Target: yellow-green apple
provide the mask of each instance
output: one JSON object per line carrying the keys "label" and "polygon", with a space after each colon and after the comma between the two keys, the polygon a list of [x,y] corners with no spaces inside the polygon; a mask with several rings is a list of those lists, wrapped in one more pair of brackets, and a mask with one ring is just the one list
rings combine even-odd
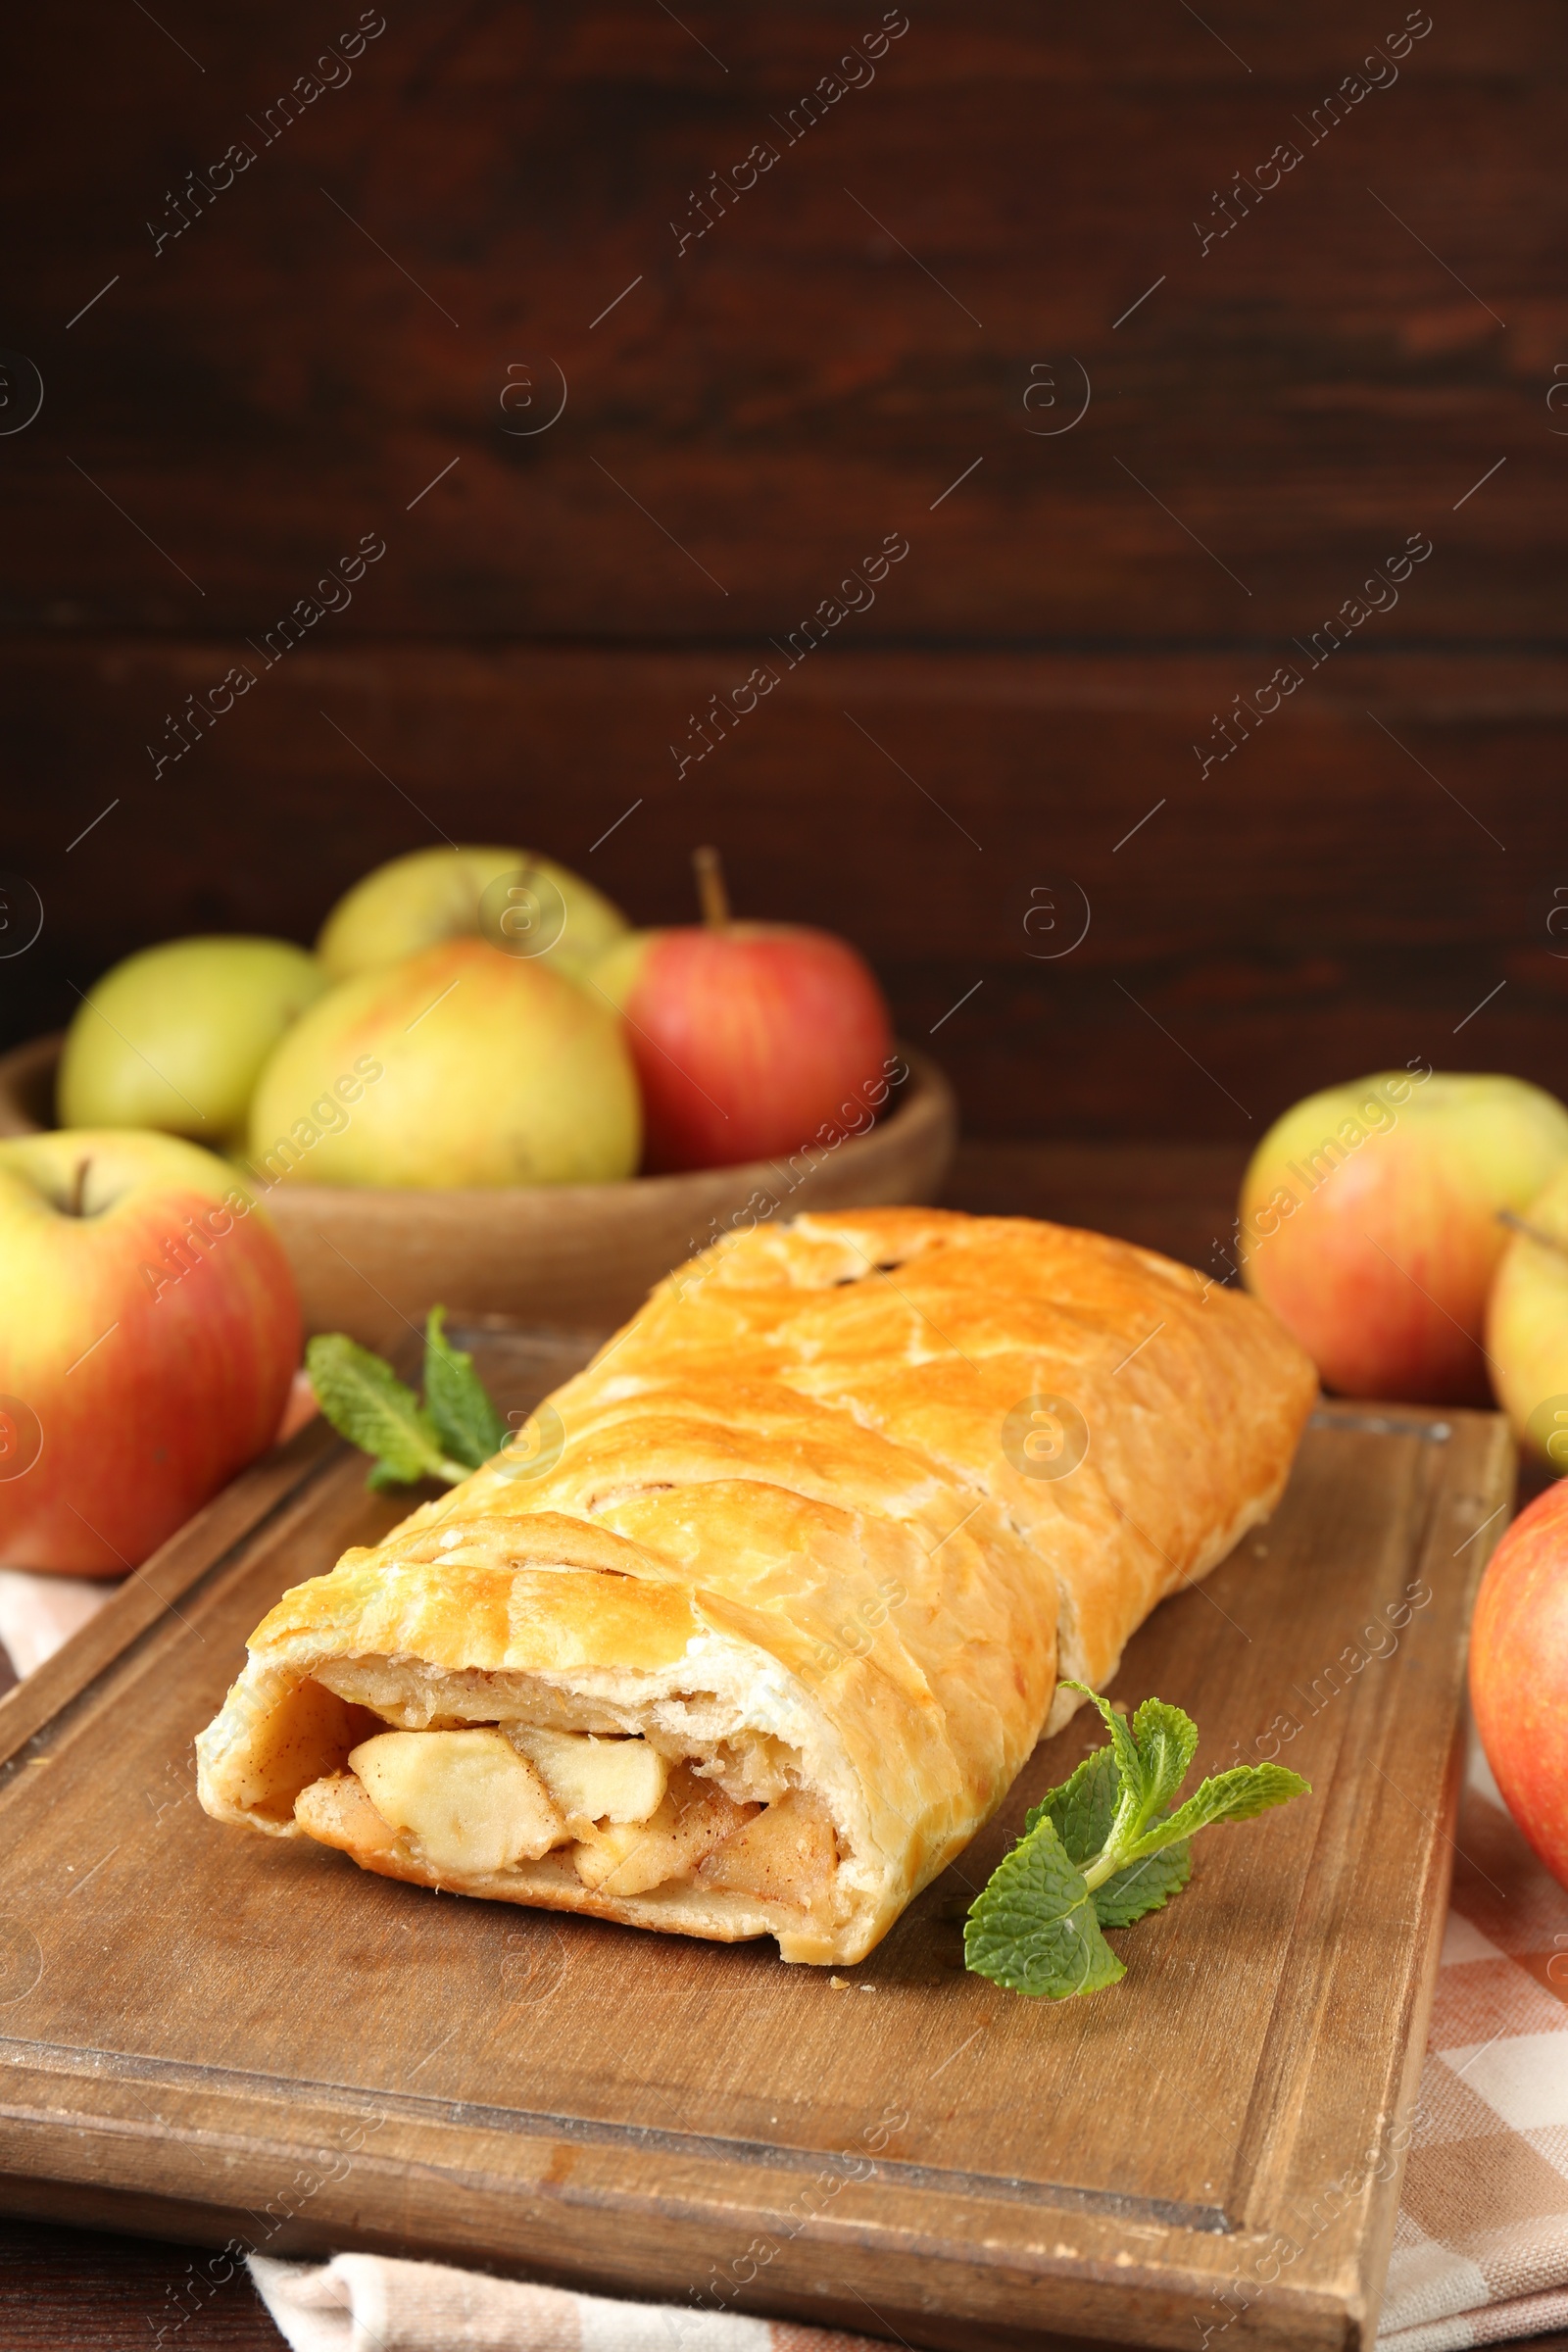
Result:
{"label": "yellow-green apple", "polygon": [[1568,1886],[1568,1483],[1548,1487],[1507,1529],[1487,1568],[1478,1595],[1470,1644],[1470,1687],[1477,1729],[1501,1794],[1525,1838],[1553,1876]]}
{"label": "yellow-green apple", "polygon": [[628,926],[618,909],[583,878],[552,860],[520,849],[490,846],[463,846],[409,853],[380,865],[349,889],[326,916],[316,949],[334,981],[346,979],[396,961],[451,937],[481,937],[522,960],[544,956],[576,978]]}
{"label": "yellow-green apple", "polygon": [[286,941],[221,936],[178,939],[135,953],[101,977],[77,1007],[67,1034],[57,1084],[58,1114],[65,1127],[153,1128],[193,1138],[220,1152],[243,1136],[255,1078],[281,1035],[328,984],[326,971],[312,954]]}
{"label": "yellow-green apple", "polygon": [[301,1351],[301,1315],[293,1278],[275,1230],[232,1168],[191,1143],[150,1132],[60,1130],[0,1142],[0,1565],[95,1576],[136,1567],[226,1480],[272,1442]]}
{"label": "yellow-green apple", "polygon": [[1487,1305],[1486,1342],[1494,1388],[1522,1445],[1560,1476],[1568,1471],[1568,1169],[1561,1170],[1510,1228]]}
{"label": "yellow-green apple", "polygon": [[863,1122],[868,1102],[884,1099],[894,1046],[887,1006],[871,970],[853,949],[836,937],[799,925],[731,921],[715,860],[699,854],[706,918],[702,926],[635,932],[616,943],[593,969],[589,981],[621,1010],[642,1089],[649,1172],[684,1171],[786,1154],[805,1145],[826,1121]]}
{"label": "yellow-green apple", "polygon": [[617,1019],[608,1004],[542,959],[514,957],[478,938],[457,938],[333,988],[284,1037],[257,1084],[251,1114],[250,1160],[259,1180],[375,1186],[480,1187],[611,1181],[634,1172],[641,1140],[636,1078]]}
{"label": "yellow-green apple", "polygon": [[1313,1357],[1325,1384],[1348,1395],[1439,1402],[1486,1402],[1489,1395],[1483,1334],[1487,1295],[1508,1234],[1498,1212],[1524,1209],[1568,1156],[1568,1110],[1544,1091],[1509,1076],[1435,1074],[1422,1065],[1324,1091],[1295,1105],[1263,1137],[1244,1180],[1237,1229],[1244,1278]]}

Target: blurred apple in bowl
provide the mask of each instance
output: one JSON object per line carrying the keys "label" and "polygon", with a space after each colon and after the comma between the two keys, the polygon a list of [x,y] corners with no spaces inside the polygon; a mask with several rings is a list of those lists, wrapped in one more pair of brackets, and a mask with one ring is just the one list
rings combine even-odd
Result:
{"label": "blurred apple in bowl", "polygon": [[354,884],[330,910],[317,941],[317,952],[331,979],[341,981],[380,968],[453,938],[481,938],[514,957],[544,957],[576,977],[628,927],[619,910],[581,876],[546,858],[514,848],[471,845],[411,852],[382,864]]}
{"label": "blurred apple in bowl", "polygon": [[459,937],[344,983],[319,1000],[282,1041],[259,1080],[251,1110],[250,1156],[258,1181],[422,1189],[559,1185],[612,1181],[634,1173],[640,1145],[638,1087],[619,1023],[605,1001],[536,956],[507,954],[481,938]]}
{"label": "blurred apple in bowl", "polygon": [[886,1100],[888,1075],[897,1065],[887,1005],[868,966],[843,940],[800,925],[731,921],[715,853],[696,854],[706,921],[701,926],[631,933],[594,965],[588,980],[621,1010],[642,1092],[646,1129],[645,1167],[655,1175],[789,1155],[810,1141],[820,1127]]}
{"label": "blurred apple in bowl", "polygon": [[67,1034],[58,1076],[58,1112],[65,1127],[148,1128],[183,1135],[220,1152],[244,1136],[249,1102],[260,1070],[283,1033],[328,985],[328,974],[313,955],[287,941],[250,937],[191,937],[167,942],[129,956],[99,979],[78,1005]]}
{"label": "blurred apple in bowl", "polygon": [[280,1240],[232,1168],[191,1144],[159,1134],[62,1130],[0,1142],[0,1565],[108,1576],[139,1564],[236,1471],[271,1444],[300,1353],[303,1330],[295,1285]]}
{"label": "blurred apple in bowl", "polygon": [[1490,1401],[1483,1330],[1489,1288],[1508,1237],[1498,1212],[1524,1210],[1568,1157],[1568,1109],[1540,1088],[1507,1076],[1443,1074],[1424,1070],[1389,1072],[1312,1096],[1285,1114],[1262,1140],[1245,1178],[1238,1220],[1244,1280],[1311,1354],[1326,1384],[1347,1395],[1455,1403]]}
{"label": "blurred apple in bowl", "polygon": [[1505,1245],[1488,1301],[1486,1339],[1494,1390],[1523,1447],[1560,1477],[1568,1472],[1568,1169],[1562,1169],[1521,1215],[1505,1211]]}

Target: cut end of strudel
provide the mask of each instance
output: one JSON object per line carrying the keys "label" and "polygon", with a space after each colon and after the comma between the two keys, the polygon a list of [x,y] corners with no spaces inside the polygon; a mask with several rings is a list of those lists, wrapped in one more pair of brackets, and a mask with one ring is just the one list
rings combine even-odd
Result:
{"label": "cut end of strudel", "polygon": [[201,1801],[215,1819],[338,1847],[366,1869],[420,1885],[724,1941],[773,1935],[786,1960],[855,1963],[994,1812],[1038,1739],[1066,1719],[1057,1677],[1104,1685],[1131,1635],[1159,1599],[1211,1569],[1278,1500],[1316,1386],[1312,1366],[1262,1307],[1151,1252],[1080,1230],[919,1208],[816,1214],[728,1239],[668,1278],[592,1365],[550,1399],[564,1442],[503,1454],[373,1546],[287,1593],[253,1636],[247,1666],[198,1745]]}

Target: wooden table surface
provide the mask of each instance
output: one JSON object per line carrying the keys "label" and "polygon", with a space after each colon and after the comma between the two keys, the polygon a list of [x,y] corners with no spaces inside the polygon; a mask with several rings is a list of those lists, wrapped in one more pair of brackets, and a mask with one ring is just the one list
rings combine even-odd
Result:
{"label": "wooden table surface", "polygon": [[[217,2287],[198,2269],[204,2258],[182,2245],[0,2220],[0,2348],[8,2352],[142,2352],[159,2343],[183,2352],[276,2352],[281,2340],[243,2274]],[[1227,1232],[1243,1158],[1228,1146],[974,1144],[963,1146],[947,1195],[953,1205],[980,1212],[1044,1214],[1112,1230],[1201,1265]],[[1568,2352],[1568,2333],[1533,2338],[1543,2352]]]}

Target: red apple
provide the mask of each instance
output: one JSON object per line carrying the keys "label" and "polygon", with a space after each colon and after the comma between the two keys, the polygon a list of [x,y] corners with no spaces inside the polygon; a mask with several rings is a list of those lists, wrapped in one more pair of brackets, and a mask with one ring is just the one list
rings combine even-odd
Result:
{"label": "red apple", "polygon": [[0,1565],[110,1576],[139,1564],[236,1471],[271,1444],[301,1349],[301,1315],[291,1270],[272,1225],[230,1167],[198,1147],[155,1132],[82,1131],[50,1132],[0,1142]]}
{"label": "red apple", "polygon": [[846,942],[801,925],[731,921],[713,853],[700,851],[697,859],[707,920],[699,927],[639,932],[617,942],[592,969],[591,979],[621,1010],[643,1096],[646,1143],[644,1167],[651,1173],[676,1172],[786,1155],[808,1143],[825,1123],[859,1125],[885,1096],[895,1052],[886,1003],[868,965]]}
{"label": "red apple", "polygon": [[1568,1155],[1568,1110],[1544,1091],[1510,1076],[1439,1074],[1420,1064],[1313,1095],[1283,1115],[1262,1140],[1245,1176],[1237,1235],[1245,1281],[1310,1353],[1326,1385],[1352,1396],[1443,1402],[1490,1401],[1482,1337],[1488,1291],[1509,1233],[1498,1212],[1525,1210]]}
{"label": "red apple", "polygon": [[1488,1567],[1480,1589],[1471,1637],[1469,1685],[1481,1741],[1508,1809],[1536,1853],[1558,1881],[1568,1886],[1568,1480],[1548,1488],[1508,1527]]}

